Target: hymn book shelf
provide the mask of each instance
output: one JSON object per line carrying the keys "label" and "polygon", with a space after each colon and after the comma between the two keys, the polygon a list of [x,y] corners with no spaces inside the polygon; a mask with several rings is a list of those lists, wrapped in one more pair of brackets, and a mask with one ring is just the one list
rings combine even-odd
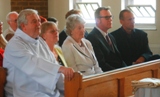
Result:
{"label": "hymn book shelf", "polygon": [[110,71],[92,76],[86,77],[83,78],[81,74],[80,73],[76,73],[74,74],[74,78],[70,81],[65,80],[65,97],[128,97],[132,95],[132,90],[131,81],[135,80],[139,80],[145,78],[160,78],[160,60],[155,60],[153,61],[147,62],[131,66],[123,68]]}

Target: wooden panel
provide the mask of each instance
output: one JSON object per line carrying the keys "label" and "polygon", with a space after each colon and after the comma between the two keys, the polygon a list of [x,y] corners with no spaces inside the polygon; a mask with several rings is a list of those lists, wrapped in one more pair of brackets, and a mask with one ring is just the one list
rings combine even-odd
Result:
{"label": "wooden panel", "polygon": [[6,80],[6,70],[7,69],[0,67],[0,97],[4,97],[4,87]]}
{"label": "wooden panel", "polygon": [[[78,73],[74,73],[74,75],[73,79],[69,81],[65,78],[65,97],[78,97],[78,92],[79,88],[81,88],[82,79],[82,75]],[[71,91],[73,92],[70,92]]]}
{"label": "wooden panel", "polygon": [[128,76],[129,77],[125,77],[125,81],[124,88],[125,94],[124,92],[125,97],[130,96],[132,93],[132,89],[131,82],[134,80],[139,80],[145,78],[149,78],[147,77],[151,78],[152,76],[152,71],[150,71],[152,70],[148,71],[136,74]]}
{"label": "wooden panel", "polygon": [[85,88],[84,93],[84,97],[118,97],[118,89],[117,91],[118,87],[118,80],[110,80],[112,81],[108,81],[96,84]]}
{"label": "wooden panel", "polygon": [[[66,95],[65,97],[128,97],[132,95],[132,90],[131,81],[135,80],[139,80],[144,78],[151,77],[160,78],[160,60],[156,60],[154,61],[148,62],[135,65],[126,67],[127,68],[122,68],[106,72],[102,73],[103,74],[98,74],[86,77],[83,77],[83,80],[81,75],[75,76],[77,78],[72,78],[75,80],[67,81],[65,79],[65,84],[67,84],[68,84],[66,88],[66,85],[65,86],[65,91],[67,88],[67,93],[66,91],[65,94],[69,94],[73,96]],[[74,96],[73,95],[74,93]]]}
{"label": "wooden panel", "polygon": [[159,79],[160,77],[160,66],[158,70],[158,75],[157,75]]}

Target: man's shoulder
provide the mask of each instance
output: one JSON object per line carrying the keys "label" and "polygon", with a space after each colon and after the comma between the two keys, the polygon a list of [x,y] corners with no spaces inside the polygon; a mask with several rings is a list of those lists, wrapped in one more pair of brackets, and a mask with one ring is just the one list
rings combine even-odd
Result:
{"label": "man's shoulder", "polygon": [[135,28],[134,30],[135,32],[146,33],[146,32],[140,29]]}
{"label": "man's shoulder", "polygon": [[59,34],[59,36],[67,36],[65,31],[63,29]]}
{"label": "man's shoulder", "polygon": [[135,28],[134,31],[136,34],[141,35],[146,35],[148,34],[144,31],[140,29]]}
{"label": "man's shoulder", "polygon": [[121,28],[119,28],[111,32],[109,33],[114,36],[117,35],[122,31]]}
{"label": "man's shoulder", "polygon": [[90,33],[89,33],[87,37],[93,37],[100,31],[94,27]]}

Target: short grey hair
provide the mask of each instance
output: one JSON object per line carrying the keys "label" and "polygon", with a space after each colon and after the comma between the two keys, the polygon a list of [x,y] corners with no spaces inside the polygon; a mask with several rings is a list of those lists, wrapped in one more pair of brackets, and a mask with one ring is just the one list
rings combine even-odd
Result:
{"label": "short grey hair", "polygon": [[95,16],[95,18],[99,18],[100,17],[100,13],[102,10],[106,10],[107,11],[111,9],[109,5],[108,7],[101,7],[97,8],[94,14]]}
{"label": "short grey hair", "polygon": [[73,28],[75,28],[77,24],[85,24],[86,22],[85,21],[80,15],[76,14],[73,14],[69,16],[66,21],[66,31],[68,35],[71,35],[71,31],[75,29]]}
{"label": "short grey hair", "polygon": [[9,21],[10,21],[10,15],[15,14],[19,14],[15,11],[11,11],[13,12],[9,12],[6,17],[6,20]]}
{"label": "short grey hair", "polygon": [[33,9],[25,9],[23,10],[19,13],[19,15],[17,21],[18,28],[22,29],[21,26],[21,24],[27,24],[28,20],[27,22],[27,16],[31,15],[36,14],[38,15],[38,11]]}
{"label": "short grey hair", "polygon": [[119,14],[119,20],[123,20],[124,18],[124,14],[125,12],[132,13],[129,9],[126,9],[122,10]]}

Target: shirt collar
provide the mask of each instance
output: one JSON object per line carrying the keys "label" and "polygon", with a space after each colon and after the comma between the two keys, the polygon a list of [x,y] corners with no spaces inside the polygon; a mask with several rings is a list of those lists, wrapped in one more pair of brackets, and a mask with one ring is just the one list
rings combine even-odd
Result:
{"label": "shirt collar", "polygon": [[104,37],[105,38],[107,37],[105,36],[109,34],[103,31],[97,26],[94,27],[99,30]]}
{"label": "shirt collar", "polygon": [[25,33],[20,29],[18,28],[15,33],[16,36],[18,36],[24,40],[30,43],[35,44],[38,42],[39,38],[39,37],[38,35],[37,39],[35,39],[31,37]]}
{"label": "shirt collar", "polygon": [[16,32],[12,29],[9,25],[9,30],[12,32]]}

